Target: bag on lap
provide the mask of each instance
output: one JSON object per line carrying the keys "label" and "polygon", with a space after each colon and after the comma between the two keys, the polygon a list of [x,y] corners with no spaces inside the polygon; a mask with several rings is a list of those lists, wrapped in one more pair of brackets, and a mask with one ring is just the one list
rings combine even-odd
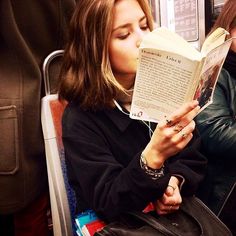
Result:
{"label": "bag on lap", "polygon": [[156,235],[177,236],[223,236],[232,236],[232,234],[225,224],[217,218],[215,214],[196,197],[191,197],[187,198],[184,198],[179,210],[171,214],[159,216],[153,212],[146,213],[140,212],[129,212],[121,216],[120,221],[113,222],[107,225],[101,230],[95,233],[95,236],[152,236]]}

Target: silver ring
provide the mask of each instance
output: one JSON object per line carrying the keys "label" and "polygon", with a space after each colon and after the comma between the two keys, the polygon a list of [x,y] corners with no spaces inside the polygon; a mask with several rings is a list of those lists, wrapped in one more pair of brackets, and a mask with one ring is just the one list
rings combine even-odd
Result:
{"label": "silver ring", "polygon": [[172,120],[166,119],[166,126],[171,127],[173,123]]}
{"label": "silver ring", "polygon": [[173,130],[176,132],[180,132],[183,128],[183,126],[178,124],[174,126]]}
{"label": "silver ring", "polygon": [[173,190],[174,192],[176,188],[173,186],[169,184],[168,185],[167,187],[171,187]]}

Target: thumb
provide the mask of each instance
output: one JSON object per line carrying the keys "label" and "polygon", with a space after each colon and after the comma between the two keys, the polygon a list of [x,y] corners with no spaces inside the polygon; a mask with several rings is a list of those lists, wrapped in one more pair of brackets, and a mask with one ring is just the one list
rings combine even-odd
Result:
{"label": "thumb", "polygon": [[167,196],[172,196],[174,194],[175,188],[174,186],[170,185],[168,185],[165,193],[166,193]]}

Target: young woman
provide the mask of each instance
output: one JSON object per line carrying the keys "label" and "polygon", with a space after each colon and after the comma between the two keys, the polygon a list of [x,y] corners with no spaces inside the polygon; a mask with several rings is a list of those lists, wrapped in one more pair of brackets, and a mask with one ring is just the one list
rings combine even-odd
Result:
{"label": "young woman", "polygon": [[[230,50],[227,56],[214,93],[213,103],[209,106],[197,116],[196,120],[203,139],[203,143],[206,148],[209,164],[208,177],[205,185],[204,196],[206,203],[217,215],[236,181],[236,160],[235,156],[236,150],[236,72],[236,39],[233,39]],[[236,37],[236,4],[235,0],[228,0],[225,4],[221,12],[214,25],[212,31],[218,27],[223,27],[229,32],[231,37]],[[231,229],[234,234],[236,234],[235,220],[236,216],[235,212],[236,204],[231,207],[232,211],[228,212],[228,220],[232,219],[232,221],[225,222]]]}
{"label": "young woman", "polygon": [[196,190],[205,170],[205,159],[198,150],[199,142],[193,136],[195,125],[193,120],[199,109],[198,103],[194,101],[184,105],[173,114],[166,118],[157,125],[130,119],[128,114],[132,97],[132,89],[134,84],[138,55],[138,48],[144,35],[153,29],[153,22],[147,0],[112,0],[108,1],[96,0],[79,1],[71,22],[69,43],[65,51],[64,60],[61,76],[61,82],[59,94],[61,99],[65,99],[69,102],[63,117],[63,138],[69,178],[76,192],[79,212],[92,207],[101,217],[112,219],[124,211],[133,209],[142,211],[149,202],[154,202],[158,214],[166,214],[177,210],[182,202],[182,195],[192,195]]}

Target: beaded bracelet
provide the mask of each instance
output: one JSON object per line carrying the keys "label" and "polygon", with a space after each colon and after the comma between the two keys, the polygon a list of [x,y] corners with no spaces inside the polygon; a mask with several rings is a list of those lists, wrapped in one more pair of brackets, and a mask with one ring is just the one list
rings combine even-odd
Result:
{"label": "beaded bracelet", "polygon": [[147,163],[145,156],[142,154],[141,153],[140,160],[140,164],[141,168],[145,171],[145,173],[151,177],[151,179],[156,180],[164,176],[165,174],[165,169],[164,164],[161,168],[157,169],[154,169],[148,166]]}

